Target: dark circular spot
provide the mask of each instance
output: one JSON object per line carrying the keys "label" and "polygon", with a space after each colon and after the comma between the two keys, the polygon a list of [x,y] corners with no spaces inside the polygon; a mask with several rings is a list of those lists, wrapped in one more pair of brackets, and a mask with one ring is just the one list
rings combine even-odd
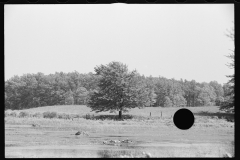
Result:
{"label": "dark circular spot", "polygon": [[176,112],[175,113],[173,119],[174,123],[176,127],[183,130],[187,130],[187,129],[191,128],[194,123],[194,118],[195,120],[193,113],[189,110],[185,108],[181,108],[183,109],[180,109]]}

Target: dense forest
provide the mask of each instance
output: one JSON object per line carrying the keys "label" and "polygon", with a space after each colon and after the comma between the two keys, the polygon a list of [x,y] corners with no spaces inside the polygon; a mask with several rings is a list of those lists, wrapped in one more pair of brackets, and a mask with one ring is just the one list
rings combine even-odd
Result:
{"label": "dense forest", "polygon": [[[86,105],[90,94],[99,89],[99,75],[91,73],[82,74],[75,71],[70,73],[57,72],[54,74],[44,75],[43,73],[31,74],[25,74],[21,76],[15,76],[6,81],[5,82],[5,109],[21,109],[38,107],[42,106],[59,105]],[[199,83],[194,80],[191,81],[183,80],[168,79],[163,77],[147,77],[139,74],[138,78],[144,83],[144,89],[148,92],[151,103],[147,106],[158,107],[175,107],[186,106],[190,107],[201,106],[211,106],[215,105],[220,106],[229,90],[229,84],[222,85],[215,81]]]}

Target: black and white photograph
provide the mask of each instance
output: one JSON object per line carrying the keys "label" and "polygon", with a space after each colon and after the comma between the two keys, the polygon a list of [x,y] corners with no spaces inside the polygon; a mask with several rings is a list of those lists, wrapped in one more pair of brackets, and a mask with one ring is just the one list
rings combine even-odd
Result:
{"label": "black and white photograph", "polygon": [[235,157],[235,121],[234,116],[235,60],[234,3],[222,4],[137,4],[114,3],[106,4],[4,4],[4,86],[5,106],[4,110],[5,158],[151,158],[206,157],[229,158]]}

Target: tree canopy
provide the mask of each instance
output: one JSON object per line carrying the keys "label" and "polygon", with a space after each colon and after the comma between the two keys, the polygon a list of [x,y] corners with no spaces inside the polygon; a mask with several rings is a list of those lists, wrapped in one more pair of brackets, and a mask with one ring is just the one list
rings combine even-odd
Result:
{"label": "tree canopy", "polygon": [[139,108],[143,107],[148,106],[154,101],[154,96],[151,92],[151,90],[146,89],[146,85],[141,77],[136,70],[132,71],[133,72],[128,71],[127,66],[119,62],[112,62],[107,65],[103,65],[95,67],[95,73],[101,77],[98,84],[99,88],[97,91],[93,92],[87,104],[92,110],[97,112],[115,110],[119,111],[119,117],[121,119],[122,111],[126,111],[131,108],[139,107]]}

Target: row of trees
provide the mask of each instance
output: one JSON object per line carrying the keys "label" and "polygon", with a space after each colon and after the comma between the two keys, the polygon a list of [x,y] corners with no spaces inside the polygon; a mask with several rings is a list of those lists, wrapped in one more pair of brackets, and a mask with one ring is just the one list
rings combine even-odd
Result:
{"label": "row of trees", "polygon": [[43,73],[31,74],[26,74],[20,77],[19,76],[15,76],[5,82],[5,109],[15,109],[32,108],[41,106],[52,105],[75,104],[85,104],[88,94],[93,90],[97,88],[97,77],[91,73],[87,74],[80,74],[76,71],[71,73],[56,72],[55,74],[45,75]]}
{"label": "row of trees", "polygon": [[146,78],[149,83],[151,83],[157,96],[156,98],[156,102],[153,106],[163,106],[167,107],[176,106],[203,106],[220,105],[224,100],[224,93],[223,86],[215,81],[211,81],[210,83],[199,83],[194,80],[190,81],[185,80],[185,81],[182,80],[178,81],[173,79],[159,78],[155,78],[149,77],[151,78]]}
{"label": "row of trees", "polygon": [[[90,105],[103,103],[102,107],[97,107],[101,110],[105,110],[104,106],[107,102],[114,101],[115,105],[119,104],[124,102],[125,106],[132,107],[137,105],[142,106],[166,107],[181,106],[200,106],[221,105],[224,101],[225,95],[231,87],[229,84],[222,85],[215,81],[208,83],[199,83],[193,80],[193,81],[169,79],[162,77],[148,77],[142,76],[136,71],[129,72],[126,65],[118,62],[112,62],[105,66],[103,65],[95,68],[96,74],[91,73],[85,74],[81,74],[76,71],[70,73],[56,72],[55,74],[45,75],[43,73],[31,74],[26,74],[22,76],[14,76],[5,82],[5,109],[15,109],[32,108],[41,106],[70,104],[71,105],[88,104]],[[106,98],[104,102],[98,100],[99,95]],[[114,106],[112,106],[111,110],[115,110]],[[112,96],[109,100],[109,95],[113,95]]]}

